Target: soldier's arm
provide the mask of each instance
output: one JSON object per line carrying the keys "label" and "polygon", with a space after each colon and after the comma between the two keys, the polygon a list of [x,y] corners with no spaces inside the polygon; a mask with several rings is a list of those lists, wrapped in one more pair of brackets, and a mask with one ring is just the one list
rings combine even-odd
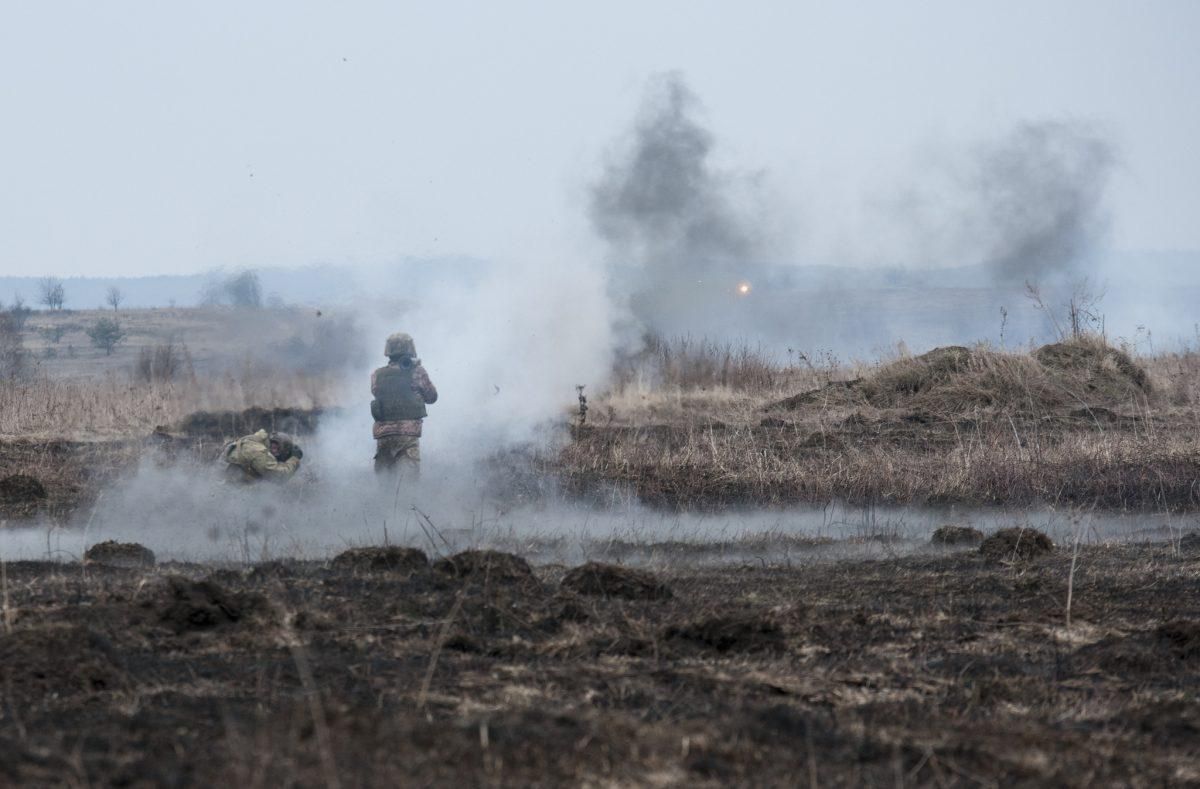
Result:
{"label": "soldier's arm", "polygon": [[377,393],[377,370],[372,372],[371,377],[371,394],[376,397]]}
{"label": "soldier's arm", "polygon": [[436,402],[438,397],[437,391],[423,366],[419,365],[413,370],[413,387],[428,405]]}
{"label": "soldier's arm", "polygon": [[292,457],[282,462],[278,461],[268,450],[255,453],[251,461],[254,471],[264,478],[273,479],[282,481],[291,477],[297,470],[300,462],[298,458]]}

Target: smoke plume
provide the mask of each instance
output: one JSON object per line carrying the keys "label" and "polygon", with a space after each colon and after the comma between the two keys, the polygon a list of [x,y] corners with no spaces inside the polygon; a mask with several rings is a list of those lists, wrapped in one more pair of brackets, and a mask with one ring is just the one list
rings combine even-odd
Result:
{"label": "smoke plume", "polygon": [[762,225],[752,219],[761,191],[755,177],[719,171],[712,162],[714,135],[698,121],[699,102],[680,75],[673,73],[653,78],[631,133],[614,151],[600,178],[592,185],[589,215],[594,231],[606,243],[613,296],[619,308],[631,312],[635,331],[649,328],[672,334],[713,326],[735,296],[739,283],[752,279],[768,248]]}
{"label": "smoke plume", "polygon": [[985,261],[997,282],[1021,282],[1073,272],[1088,257],[1109,227],[1104,201],[1105,191],[1115,158],[1111,144],[1086,125],[1064,122],[1022,124],[1002,139],[979,150],[975,167],[968,175],[968,185],[978,200],[978,212],[973,229],[985,251]]}
{"label": "smoke plume", "polygon": [[1020,285],[1026,281],[1057,281],[1087,273],[1109,228],[1106,193],[1116,158],[1112,143],[1095,127],[1081,122],[1041,121],[1020,124],[998,137],[967,148],[941,149],[935,154],[882,220],[898,222],[901,230],[894,254],[944,266],[982,265],[995,285]]}

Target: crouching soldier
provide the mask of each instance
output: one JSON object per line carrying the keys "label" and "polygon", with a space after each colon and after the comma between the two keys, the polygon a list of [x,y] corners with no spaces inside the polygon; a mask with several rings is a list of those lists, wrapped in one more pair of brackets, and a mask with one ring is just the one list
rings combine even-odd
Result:
{"label": "crouching soldier", "polygon": [[251,483],[266,479],[282,482],[291,478],[299,467],[303,452],[289,434],[278,432],[268,434],[266,430],[260,430],[255,433],[227,444],[222,453],[223,460],[227,463],[226,478],[231,481]]}
{"label": "crouching soldier", "polygon": [[435,403],[439,395],[417,356],[412,336],[404,333],[396,333],[388,337],[385,346],[385,354],[389,360],[387,366],[376,369],[371,378],[371,392],[374,397],[370,408],[374,419],[373,437],[378,441],[374,467],[377,472],[397,471],[416,477],[420,462],[419,441],[422,431],[422,420],[427,416],[426,405]]}

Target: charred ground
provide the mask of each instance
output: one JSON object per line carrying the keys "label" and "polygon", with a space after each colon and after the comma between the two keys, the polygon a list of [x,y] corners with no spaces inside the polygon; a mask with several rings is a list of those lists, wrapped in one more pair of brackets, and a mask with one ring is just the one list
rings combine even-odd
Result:
{"label": "charred ground", "polygon": [[207,785],[359,785],[369,782],[504,784],[784,785],[1165,784],[1200,781],[1200,612],[1194,594],[1200,555],[1174,544],[1080,549],[1066,622],[1071,553],[1060,549],[1016,564],[969,550],[889,561],[662,568],[625,577],[620,569],[531,567],[518,557],[478,552],[428,565],[408,553],[396,562],[362,551],[333,562],[283,562],[221,568],[171,564],[148,570],[27,562],[8,564],[4,635],[0,640],[0,679],[5,690],[0,729],[0,774],[8,782]]}

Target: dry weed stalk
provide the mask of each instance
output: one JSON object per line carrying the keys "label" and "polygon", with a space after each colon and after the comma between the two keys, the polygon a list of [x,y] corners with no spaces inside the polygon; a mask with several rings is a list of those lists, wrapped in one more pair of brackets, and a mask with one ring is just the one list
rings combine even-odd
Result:
{"label": "dry weed stalk", "polygon": [[321,699],[304,646],[291,624],[286,623],[284,637],[297,669],[307,699],[317,741],[319,758],[325,784],[332,789],[339,789],[340,783],[328,725]]}
{"label": "dry weed stalk", "polygon": [[[6,635],[11,635],[15,618],[15,613],[11,607],[7,579],[7,563],[5,559],[0,558],[0,585],[3,591],[3,616]],[[0,522],[0,529],[4,529],[5,523]]]}

